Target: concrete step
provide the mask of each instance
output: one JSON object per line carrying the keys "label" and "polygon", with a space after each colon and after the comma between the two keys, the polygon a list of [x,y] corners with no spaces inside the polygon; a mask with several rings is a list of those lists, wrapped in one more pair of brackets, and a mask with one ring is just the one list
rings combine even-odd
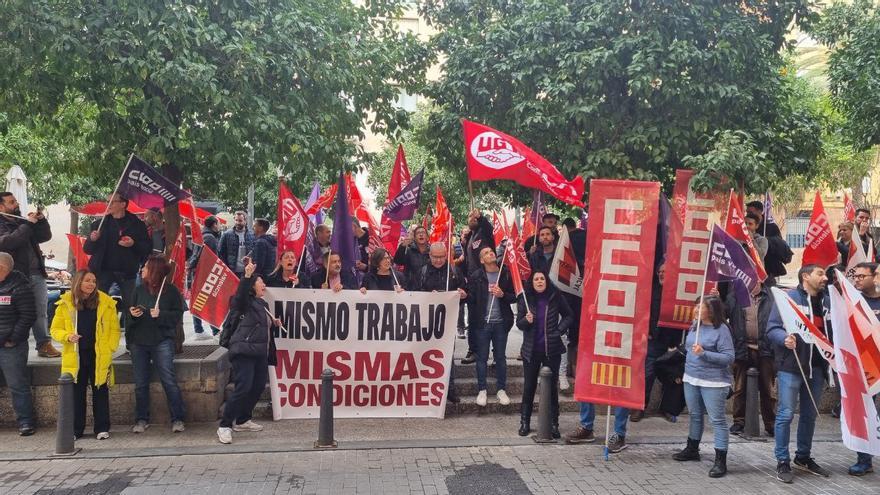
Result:
{"label": "concrete step", "polygon": [[[454,368],[456,382],[460,378],[476,378],[476,364],[462,364],[457,359]],[[514,359],[507,359],[507,374],[508,378],[523,376],[523,370],[522,361]],[[490,358],[488,369],[488,376],[491,377],[495,375],[495,367],[493,362]]]}

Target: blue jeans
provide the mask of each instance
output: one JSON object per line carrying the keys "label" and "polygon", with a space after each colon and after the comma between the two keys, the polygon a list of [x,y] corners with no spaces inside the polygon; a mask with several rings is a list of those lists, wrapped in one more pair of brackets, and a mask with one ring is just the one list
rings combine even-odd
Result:
{"label": "blue jeans", "polygon": [[[615,433],[622,437],[626,437],[626,432],[627,424],[630,413],[630,409],[621,407],[614,407],[614,429]],[[580,422],[583,427],[590,430],[594,430],[595,411],[595,407],[592,403],[580,402]]]}
{"label": "blue jeans", "polygon": [[45,278],[40,274],[30,276],[31,283],[35,298],[36,311],[37,317],[32,326],[32,330],[38,350],[40,345],[52,341],[48,331],[48,318],[47,314],[48,308],[48,291]]}
{"label": "blue jeans", "polygon": [[11,393],[13,409],[19,426],[34,426],[32,395],[29,375],[27,367],[28,355],[28,344],[26,340],[12,347],[0,347],[0,370]]}
{"label": "blue jeans", "polygon": [[716,449],[724,451],[728,450],[729,436],[729,430],[726,418],[726,403],[729,387],[708,387],[696,386],[689,383],[684,383],[684,394],[689,413],[689,438],[696,440],[701,440],[704,428],[703,416],[707,413],[713,427],[714,439],[714,445]]}
{"label": "blue jeans", "polygon": [[155,345],[149,345],[129,344],[132,361],[135,384],[136,408],[136,420],[143,420],[149,422],[150,382],[152,369],[151,362],[156,365],[160,381],[164,390],[168,404],[170,415],[172,421],[183,421],[185,414],[183,401],[180,389],[176,381],[175,369],[173,361],[174,355],[174,339],[166,339]]}
{"label": "blue jeans", "polygon": [[496,373],[496,380],[497,390],[504,390],[506,387],[506,348],[508,336],[508,330],[502,322],[491,322],[486,324],[481,328],[476,330],[477,352],[476,366],[478,385],[478,389],[482,391],[487,389],[487,382],[488,358],[490,342],[493,348],[493,354]]}
{"label": "blue jeans", "polygon": [[[811,447],[817,414],[809,395],[801,374],[779,371],[777,375],[778,395],[778,408],[775,425],[775,445],[774,454],[778,462],[790,462],[789,444],[790,440],[790,425],[793,420],[795,407],[799,398],[800,408],[800,414],[797,432],[797,449],[795,453],[796,458],[805,458],[810,457]],[[808,384],[817,403],[820,401],[824,385],[824,373],[819,367],[813,367],[812,372],[812,378],[807,374]]]}

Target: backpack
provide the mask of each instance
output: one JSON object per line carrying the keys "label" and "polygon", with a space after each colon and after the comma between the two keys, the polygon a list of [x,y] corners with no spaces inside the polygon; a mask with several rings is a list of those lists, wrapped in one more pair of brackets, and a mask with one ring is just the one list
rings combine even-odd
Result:
{"label": "backpack", "polygon": [[236,308],[232,308],[223,323],[221,331],[219,335],[219,345],[225,348],[229,348],[231,338],[238,328],[245,315]]}

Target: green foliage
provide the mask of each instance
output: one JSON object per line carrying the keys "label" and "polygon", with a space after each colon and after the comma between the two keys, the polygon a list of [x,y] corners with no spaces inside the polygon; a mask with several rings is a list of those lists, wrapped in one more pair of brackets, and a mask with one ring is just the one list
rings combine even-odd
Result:
{"label": "green foliage", "polygon": [[[460,224],[464,222],[470,208],[470,201],[463,159],[458,160],[458,171],[453,171],[446,167],[439,166],[436,158],[426,145],[429,131],[428,118],[431,108],[420,104],[417,111],[411,115],[411,129],[402,132],[400,142],[404,147],[410,172],[414,176],[424,167],[425,173],[420,212],[416,220],[421,221],[421,215],[429,203],[433,209],[435,198],[435,187],[439,184],[456,222]],[[385,199],[397,151],[397,144],[386,147],[374,157],[368,169],[368,184],[377,194],[377,205],[380,209]],[[496,210],[509,203],[509,196],[486,190],[475,182],[475,206],[483,210]]]}
{"label": "green foliage", "polygon": [[694,170],[693,187],[697,190],[708,190],[725,185],[738,189],[740,184],[746,187],[746,193],[761,193],[768,190],[773,181],[772,168],[767,166],[767,153],[758,150],[751,136],[746,132],[725,130],[716,132],[711,138],[708,151],[701,155],[684,157],[684,163],[686,167]]}
{"label": "green foliage", "polygon": [[857,149],[863,150],[880,143],[880,78],[880,9],[873,0],[856,0],[852,2],[839,2],[824,11],[821,20],[811,33],[832,49],[828,64],[828,75],[834,104],[845,116],[842,129]]}
{"label": "green foliage", "polygon": [[703,154],[712,143],[705,138],[723,130],[736,130],[749,134],[756,149],[763,152],[775,178],[806,172],[816,163],[818,124],[789,101],[793,91],[782,72],[785,34],[793,21],[800,23],[810,15],[808,0],[723,2],[708,0],[673,2],[581,0],[509,1],[430,0],[423,5],[423,13],[439,33],[431,39],[431,48],[442,56],[444,75],[425,91],[439,105],[430,117],[426,143],[442,168],[461,168],[460,117],[471,118],[516,136],[554,163],[566,176],[617,177],[670,181],[685,156]]}
{"label": "green foliage", "polygon": [[83,117],[82,124],[95,126],[84,149],[84,160],[93,166],[83,175],[93,182],[113,184],[132,150],[181,179],[196,195],[240,202],[250,182],[274,191],[277,167],[294,177],[293,185],[300,194],[315,178],[327,183],[346,162],[363,154],[358,143],[365,120],[372,131],[396,135],[408,116],[393,105],[400,88],[417,88],[424,74],[425,50],[412,35],[400,35],[394,23],[403,0],[361,3],[330,0],[241,0],[192,2],[149,0],[134,2],[120,0],[52,2],[13,0],[0,4],[0,111],[8,114],[10,123],[28,123],[37,115],[47,122],[73,100],[91,108],[94,114]]}

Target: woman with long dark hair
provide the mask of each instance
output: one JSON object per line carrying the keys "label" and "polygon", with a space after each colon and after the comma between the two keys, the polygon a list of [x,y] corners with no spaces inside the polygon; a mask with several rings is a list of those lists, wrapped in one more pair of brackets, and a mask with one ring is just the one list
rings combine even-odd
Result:
{"label": "woman with long dark hair", "polygon": [[685,345],[687,352],[685,364],[684,385],[685,398],[690,418],[687,446],[672,457],[676,460],[682,461],[700,460],[699,445],[703,432],[703,416],[707,413],[713,427],[716,458],[708,476],[715,478],[724,476],[727,471],[726,459],[729,439],[729,430],[725,413],[726,401],[732,381],[731,365],[736,357],[731,332],[724,322],[724,305],[717,296],[711,295],[697,299],[695,313],[698,317],[687,334]]}
{"label": "woman with long dark hair", "polygon": [[290,249],[284,249],[281,254],[274,270],[268,276],[265,281],[266,287],[283,288],[310,288],[309,276],[299,277],[297,272],[300,267],[298,263],[296,255],[294,251]]}
{"label": "woman with long dark hair", "polygon": [[256,265],[251,262],[245,266],[243,277],[230,304],[230,317],[240,317],[238,325],[229,342],[229,359],[232,369],[230,376],[235,388],[226,403],[217,433],[218,439],[223,444],[232,443],[232,432],[256,432],[264,430],[262,426],[252,421],[253,410],[265,388],[268,377],[268,366],[276,364],[274,341],[271,326],[281,326],[281,320],[271,317],[268,304],[263,298],[267,284],[255,273]]}
{"label": "woman with long dark hair", "polygon": [[547,365],[553,373],[551,381],[552,391],[552,401],[550,405],[553,419],[551,432],[554,438],[560,438],[558,426],[559,409],[558,394],[559,373],[562,354],[566,351],[562,338],[574,321],[574,315],[565,299],[541,271],[535,270],[525,291],[519,296],[517,306],[517,327],[523,331],[523,343],[521,349],[524,372],[524,388],[521,406],[521,422],[518,434],[525,437],[530,431],[530,422],[540,369]]}
{"label": "woman with long dark hair", "polygon": [[380,290],[401,292],[404,290],[403,281],[403,275],[395,271],[392,265],[392,258],[384,248],[378,248],[370,255],[368,273],[364,276],[361,284],[360,291],[365,294],[367,290]]}
{"label": "woman with long dark hair", "polygon": [[74,378],[74,434],[77,439],[84,435],[86,416],[86,397],[89,387],[92,394],[93,428],[98,440],[110,438],[110,414],[109,389],[114,383],[112,359],[120,340],[120,327],[115,300],[105,293],[98,290],[96,273],[86,270],[75,273],[71,283],[71,290],[60,296],[51,326],[51,334],[54,340],[63,343],[61,362],[61,373],[70,373]]}
{"label": "woman with long dark hair", "polygon": [[184,420],[185,412],[181,392],[177,383],[173,360],[177,325],[181,322],[184,309],[182,297],[177,288],[166,279],[170,272],[170,266],[162,255],[152,255],[141,269],[142,284],[135,289],[129,309],[129,319],[125,329],[126,342],[131,354],[135,384],[136,422],[132,429],[133,433],[143,433],[149,426],[150,380],[153,364],[156,368],[168,403],[173,433],[182,432],[185,428]]}

